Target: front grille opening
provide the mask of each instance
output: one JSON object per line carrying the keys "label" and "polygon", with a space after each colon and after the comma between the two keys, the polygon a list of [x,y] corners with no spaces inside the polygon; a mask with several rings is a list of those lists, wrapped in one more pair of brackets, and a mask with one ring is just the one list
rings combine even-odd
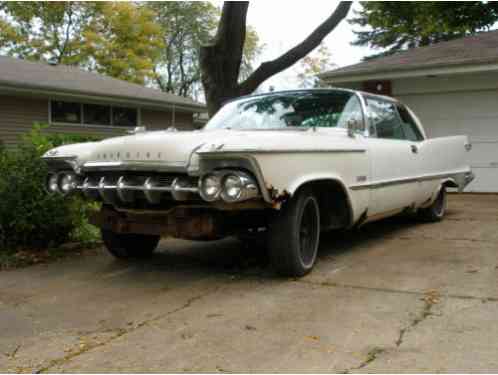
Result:
{"label": "front grille opening", "polygon": [[[126,185],[136,187],[143,187],[147,179],[150,178],[154,181],[154,186],[159,187],[170,187],[176,178],[181,177],[188,180],[190,186],[197,187],[198,177],[189,176],[184,174],[176,173],[156,173],[116,171],[97,171],[87,173],[85,177],[88,178],[88,182],[90,186],[98,187],[103,176],[106,186],[116,186],[120,178],[124,177]],[[135,209],[163,209],[177,205],[179,202],[174,199],[170,192],[166,191],[160,193],[158,202],[151,203],[146,197],[144,191],[138,190],[133,190],[133,201],[126,202],[119,199],[115,191],[106,192],[106,194],[112,194],[113,199],[113,204],[117,207]],[[196,194],[192,194],[191,199],[181,202],[183,204],[197,203],[203,200]],[[101,199],[100,194],[96,190],[94,194],[96,199]]]}

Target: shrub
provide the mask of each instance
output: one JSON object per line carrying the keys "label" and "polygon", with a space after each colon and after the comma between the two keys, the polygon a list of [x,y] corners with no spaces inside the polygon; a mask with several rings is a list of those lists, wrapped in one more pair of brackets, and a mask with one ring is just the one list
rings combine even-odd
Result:
{"label": "shrub", "polygon": [[77,142],[95,140],[96,137],[43,134],[44,125],[35,125],[32,131],[24,137],[22,141],[16,149],[10,150],[0,149],[0,250],[24,248],[32,248],[36,249],[57,246],[70,240],[88,239],[92,232],[86,220],[89,204],[76,196],[71,197],[49,194],[44,190],[44,185],[47,174],[47,167],[40,157],[47,150],[58,145]]}

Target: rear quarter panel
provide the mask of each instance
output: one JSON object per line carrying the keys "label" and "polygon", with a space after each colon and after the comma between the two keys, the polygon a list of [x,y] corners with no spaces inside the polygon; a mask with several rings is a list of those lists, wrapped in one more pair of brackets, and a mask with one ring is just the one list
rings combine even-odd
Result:
{"label": "rear quarter panel", "polygon": [[[423,190],[428,194],[433,194],[439,187],[443,180],[450,178],[460,185],[463,190],[463,175],[471,171],[467,154],[468,152],[466,145],[470,144],[469,140],[467,136],[450,136],[448,137],[441,137],[429,139],[422,142],[419,153],[422,157],[422,180]],[[430,179],[431,176],[437,176],[441,174],[441,179]]]}

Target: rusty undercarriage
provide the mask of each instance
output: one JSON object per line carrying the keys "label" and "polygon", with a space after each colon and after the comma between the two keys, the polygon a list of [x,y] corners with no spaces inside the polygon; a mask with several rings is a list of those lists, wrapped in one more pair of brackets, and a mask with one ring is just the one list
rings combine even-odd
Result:
{"label": "rusty undercarriage", "polygon": [[227,211],[199,207],[175,207],[165,212],[149,211],[144,212],[130,211],[118,211],[109,206],[104,205],[100,211],[93,213],[90,217],[90,223],[102,229],[109,230],[116,233],[132,233],[152,235],[156,235],[195,240],[214,240],[244,232],[249,228],[266,227],[267,216],[263,210]]}

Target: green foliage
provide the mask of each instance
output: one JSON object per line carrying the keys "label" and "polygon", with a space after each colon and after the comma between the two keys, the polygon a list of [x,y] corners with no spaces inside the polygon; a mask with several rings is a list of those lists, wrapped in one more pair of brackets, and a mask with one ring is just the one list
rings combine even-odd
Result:
{"label": "green foliage", "polygon": [[467,1],[463,2],[361,2],[362,8],[349,23],[360,26],[365,30],[355,31],[358,39],[352,44],[362,46],[367,45],[374,48],[385,49],[380,55],[391,54],[404,49],[428,45],[473,34],[479,31],[487,30],[495,24],[498,19],[498,3],[494,2]]}
{"label": "green foliage", "polygon": [[[164,47],[154,68],[155,76],[155,82],[161,90],[183,96],[198,97],[201,91],[199,53],[201,45],[207,44],[215,35],[220,16],[220,12],[212,3],[203,1],[197,2],[188,1],[184,2],[150,2],[145,5],[153,12],[155,21],[161,28],[162,40]],[[255,30],[249,26],[247,30],[241,69],[240,79],[245,79],[253,69],[253,63],[263,48]]]}
{"label": "green foliage", "polygon": [[0,48],[11,56],[38,61],[52,61],[56,63],[79,66],[114,77],[139,83],[144,83],[145,79],[152,76],[152,67],[159,50],[162,46],[160,38],[160,28],[154,24],[150,11],[144,7],[135,3],[105,2],[1,2],[0,9],[4,14],[0,14]]}
{"label": "green foliage", "polygon": [[153,67],[161,51],[164,46],[161,39],[161,29],[154,21],[153,14],[147,7],[130,2],[102,2],[94,5],[96,11],[84,32],[85,46],[85,54],[95,61],[92,67],[97,72],[117,78],[141,84],[153,77]]}
{"label": "green foliage", "polygon": [[0,251],[7,251],[20,248],[39,249],[59,245],[70,240],[77,241],[90,241],[95,238],[94,230],[89,226],[86,220],[87,212],[91,207],[79,197],[63,197],[59,195],[48,194],[44,189],[44,185],[47,174],[47,167],[39,157],[49,149],[60,144],[69,143],[75,140],[79,141],[86,138],[81,136],[59,135],[45,135],[42,131],[44,127],[38,125],[25,137],[19,147],[13,150],[0,150],[0,217]]}
{"label": "green foliage", "polygon": [[98,141],[102,139],[102,137],[90,135],[59,133],[54,133],[48,134],[44,131],[49,128],[49,124],[35,123],[31,131],[23,137],[23,142],[20,147],[26,147],[27,144],[30,147],[34,147],[41,157],[41,155],[52,148],[67,144]]}
{"label": "green foliage", "polygon": [[0,7],[3,13],[0,17],[0,45],[9,55],[30,60],[47,60],[70,65],[78,65],[86,59],[83,50],[84,45],[83,32],[89,19],[92,15],[92,6],[86,3],[74,2],[1,2]]}
{"label": "green foliage", "polygon": [[[47,61],[76,66],[117,78],[141,84],[156,84],[161,90],[183,96],[199,97],[201,91],[199,58],[200,46],[209,42],[215,33],[220,16],[219,10],[210,2],[177,1],[144,3],[136,2],[82,2],[76,1],[54,2],[0,2],[0,50],[10,56],[37,61]],[[254,28],[248,27],[241,70],[241,80],[247,77],[253,69],[252,64],[263,49]]]}

